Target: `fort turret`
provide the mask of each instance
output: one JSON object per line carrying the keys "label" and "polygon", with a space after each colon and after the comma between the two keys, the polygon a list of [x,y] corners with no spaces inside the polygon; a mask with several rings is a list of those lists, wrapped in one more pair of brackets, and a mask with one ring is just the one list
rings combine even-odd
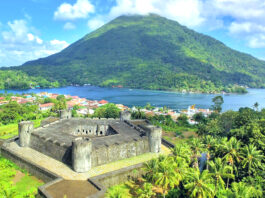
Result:
{"label": "fort turret", "polygon": [[92,147],[92,143],[91,139],[82,137],[79,137],[72,141],[72,164],[74,171],[78,172],[80,173],[89,171],[91,168],[91,163]]}
{"label": "fort turret", "polygon": [[60,119],[70,119],[72,117],[72,113],[71,110],[60,110],[59,113]]}
{"label": "fort turret", "polygon": [[126,111],[121,111],[120,114],[120,120],[122,121],[127,120],[131,120],[131,113],[129,111],[125,110]]}
{"label": "fort turret", "polygon": [[161,127],[157,127],[152,125],[148,125],[146,128],[147,136],[148,136],[150,152],[157,153],[159,153],[161,150],[161,143],[162,133],[162,129]]}
{"label": "fort turret", "polygon": [[18,126],[19,126],[19,145],[22,147],[28,147],[30,143],[31,133],[32,133],[34,129],[34,125],[33,122],[29,121],[24,121],[20,122]]}

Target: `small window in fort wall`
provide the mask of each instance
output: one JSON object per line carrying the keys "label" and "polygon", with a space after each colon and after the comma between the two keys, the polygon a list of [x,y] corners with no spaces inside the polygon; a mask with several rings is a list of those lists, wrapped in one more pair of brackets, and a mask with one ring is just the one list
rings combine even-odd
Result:
{"label": "small window in fort wall", "polygon": [[100,135],[104,134],[102,133],[104,132],[100,131]]}

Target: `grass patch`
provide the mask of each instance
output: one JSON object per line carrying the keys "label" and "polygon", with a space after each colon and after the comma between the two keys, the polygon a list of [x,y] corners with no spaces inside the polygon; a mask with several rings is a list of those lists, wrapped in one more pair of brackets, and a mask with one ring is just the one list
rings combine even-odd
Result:
{"label": "grass patch", "polygon": [[16,183],[15,186],[18,193],[25,193],[23,192],[28,191],[32,189],[32,188],[36,189],[41,185],[44,183],[38,180],[32,176],[26,174],[25,176],[21,178],[21,180]]}
{"label": "grass patch", "polygon": [[[6,159],[0,156],[0,197],[12,197],[16,198],[29,197],[35,197],[35,196],[37,192],[37,188],[42,185],[43,185],[43,182],[38,180],[34,177],[29,175],[26,171],[21,169],[15,164],[9,160]],[[16,183],[12,182],[18,173],[23,173],[23,177],[21,177]]]}
{"label": "grass patch", "polygon": [[[15,124],[11,124],[5,125],[0,126],[0,139],[8,139],[13,137],[17,135],[18,135],[18,125],[16,122]],[[36,128],[40,126],[42,119],[40,119],[32,121],[34,122],[34,127]]]}
{"label": "grass patch", "polygon": [[105,197],[110,198],[116,197],[123,198],[130,198],[134,197],[130,194],[130,189],[127,185],[123,184],[119,184],[121,185],[116,185],[112,187],[111,187],[108,189],[106,195],[105,193]]}

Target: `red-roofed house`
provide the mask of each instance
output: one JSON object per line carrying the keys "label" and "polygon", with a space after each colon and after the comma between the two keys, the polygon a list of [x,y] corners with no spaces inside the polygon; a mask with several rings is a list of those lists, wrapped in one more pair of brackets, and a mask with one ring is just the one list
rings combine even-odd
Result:
{"label": "red-roofed house", "polygon": [[100,102],[99,100],[99,104],[104,105],[108,103],[109,102],[105,100],[101,100]]}
{"label": "red-roofed house", "polygon": [[29,102],[29,101],[25,99],[22,99],[17,101],[19,104],[25,104]]}
{"label": "red-roofed house", "polygon": [[54,103],[47,103],[45,104],[40,104],[39,106],[39,110],[43,111],[48,110],[50,110],[54,105]]}
{"label": "red-roofed house", "polygon": [[4,97],[0,97],[0,100],[4,100],[5,98]]}

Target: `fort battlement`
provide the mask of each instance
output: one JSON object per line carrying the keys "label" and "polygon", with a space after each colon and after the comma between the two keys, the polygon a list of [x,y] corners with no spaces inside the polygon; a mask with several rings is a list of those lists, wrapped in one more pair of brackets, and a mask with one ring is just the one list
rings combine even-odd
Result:
{"label": "fort battlement", "polygon": [[160,152],[161,142],[161,129],[150,125],[145,128],[140,127],[134,124],[130,120],[130,116],[128,112],[121,114],[121,119],[87,118],[72,118],[69,111],[60,111],[60,119],[53,122],[47,122],[40,127],[36,129],[33,128],[33,123],[29,122],[22,122],[19,124],[20,146],[25,147],[29,147],[35,150],[62,162],[72,166],[73,170],[77,172],[85,172],[94,167],[98,166],[119,160],[128,158],[150,152],[156,153]]}

